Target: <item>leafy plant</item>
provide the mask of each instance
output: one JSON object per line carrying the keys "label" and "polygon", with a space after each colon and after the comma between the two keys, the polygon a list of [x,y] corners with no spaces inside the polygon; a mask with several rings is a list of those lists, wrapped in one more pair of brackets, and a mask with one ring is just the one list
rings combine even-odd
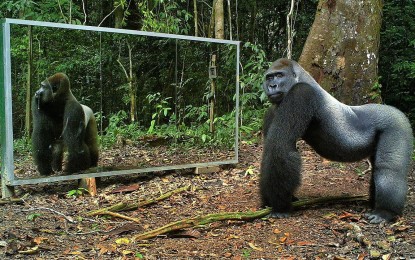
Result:
{"label": "leafy plant", "polygon": [[155,107],[155,111],[152,115],[152,118],[149,129],[148,129],[147,133],[152,134],[155,130],[154,131],[155,126],[160,124],[161,119],[169,117],[168,116],[168,114],[171,109],[169,106],[169,102],[167,101],[171,99],[171,97],[161,98],[161,94],[158,92],[154,94],[148,94],[146,97],[147,100],[149,105],[153,105]]}
{"label": "leafy plant", "polygon": [[251,255],[252,250],[250,249],[243,249],[242,252],[242,256],[244,259],[248,259],[252,256]]}
{"label": "leafy plant", "polygon": [[29,221],[35,221],[36,219],[37,218],[41,216],[43,214],[37,213],[32,213],[34,214],[30,214],[25,218]]}
{"label": "leafy plant", "polygon": [[79,188],[77,189],[76,189],[68,191],[67,195],[65,195],[69,198],[76,198],[81,196],[86,193],[89,193],[88,190],[87,190],[83,188]]}

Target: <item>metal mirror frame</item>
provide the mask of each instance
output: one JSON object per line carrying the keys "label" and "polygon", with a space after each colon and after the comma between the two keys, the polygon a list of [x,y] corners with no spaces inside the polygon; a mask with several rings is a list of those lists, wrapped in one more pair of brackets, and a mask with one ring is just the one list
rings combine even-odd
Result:
{"label": "metal mirror frame", "polygon": [[[238,160],[239,131],[238,127],[239,109],[239,70],[240,42],[236,41],[216,39],[161,33],[150,32],[122,29],[55,23],[14,19],[7,19],[1,19],[0,58],[2,62],[0,64],[0,81],[3,85],[0,89],[0,131],[1,165],[1,180],[2,198],[6,198],[14,195],[14,186],[72,180],[95,177],[102,177],[162,171],[214,166],[230,164],[236,164]],[[206,42],[236,45],[235,110],[235,130],[234,137],[235,139],[234,158],[229,160],[177,165],[161,166],[125,170],[109,171],[102,171],[98,172],[36,178],[32,179],[20,179],[15,176],[14,171],[13,144],[12,92],[11,79],[11,60],[10,29],[11,24],[57,28],[89,31],[125,34],[193,41]]]}

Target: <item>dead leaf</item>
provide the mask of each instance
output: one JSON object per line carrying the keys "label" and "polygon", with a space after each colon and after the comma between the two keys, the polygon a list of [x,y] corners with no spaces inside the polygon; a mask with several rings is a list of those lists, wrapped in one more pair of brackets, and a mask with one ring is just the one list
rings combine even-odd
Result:
{"label": "dead leaf", "polygon": [[339,218],[339,219],[343,220],[344,219],[351,219],[358,220],[359,219],[357,215],[349,212],[342,212],[344,213],[340,215]]}
{"label": "dead leaf", "polygon": [[129,255],[134,254],[134,252],[130,250],[123,250],[122,253],[124,255]]}
{"label": "dead leaf", "polygon": [[300,246],[314,246],[315,244],[311,242],[305,241],[301,241],[297,242],[297,245]]}
{"label": "dead leaf", "polygon": [[42,243],[42,241],[47,240],[48,240],[48,238],[42,237],[37,237],[32,240],[38,245]]}
{"label": "dead leaf", "polygon": [[285,243],[287,239],[287,237],[282,237],[278,240],[282,243]]}
{"label": "dead leaf", "polygon": [[232,253],[228,252],[227,251],[224,255],[224,257],[229,258],[232,256]]}
{"label": "dead leaf", "polygon": [[389,250],[391,247],[389,242],[387,241],[378,241],[377,243],[378,247],[384,250]]}
{"label": "dead leaf", "polygon": [[131,241],[127,238],[120,238],[115,240],[116,244],[121,245],[127,245],[131,243]]}
{"label": "dead leaf", "polygon": [[363,260],[369,255],[366,253],[362,253],[358,255],[358,260]]}
{"label": "dead leaf", "polygon": [[139,184],[132,184],[134,185],[123,186],[118,188],[114,190],[109,192],[109,194],[119,193],[123,193],[132,192],[138,190],[140,186]]}
{"label": "dead leaf", "polygon": [[98,244],[97,247],[99,250],[99,254],[102,255],[108,253],[112,253],[116,251],[116,247],[114,245],[110,244]]}
{"label": "dead leaf", "polygon": [[277,228],[273,230],[274,235],[275,234],[278,234],[282,232],[282,231]]}
{"label": "dead leaf", "polygon": [[249,246],[253,249],[257,251],[263,251],[263,249],[259,247],[258,247],[252,243],[248,243]]}
{"label": "dead leaf", "polygon": [[227,237],[228,241],[230,239],[239,239],[240,237],[236,235],[231,234]]}

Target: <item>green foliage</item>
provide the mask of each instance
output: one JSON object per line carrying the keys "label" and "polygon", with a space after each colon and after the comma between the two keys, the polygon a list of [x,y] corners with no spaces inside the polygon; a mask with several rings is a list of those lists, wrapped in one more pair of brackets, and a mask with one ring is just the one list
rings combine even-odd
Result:
{"label": "green foliage", "polygon": [[148,3],[144,2],[139,2],[138,7],[143,17],[143,21],[142,30],[147,31],[151,31],[168,33],[181,34],[188,34],[190,29],[190,20],[193,16],[185,9],[181,9],[180,3],[186,3],[186,0],[174,1],[154,0],[154,6],[151,8]]}
{"label": "green foliage", "polygon": [[415,59],[415,2],[409,0],[401,1],[396,0],[392,1],[385,1],[383,12],[383,20],[381,32],[379,58],[379,73],[381,77],[380,82],[382,85],[382,98],[385,103],[395,106],[402,110],[409,116],[413,126],[415,126],[415,87]]}
{"label": "green foliage", "polygon": [[27,215],[26,219],[29,221],[34,221],[43,214],[38,213],[35,213]]}
{"label": "green foliage", "polygon": [[370,99],[376,102],[377,101],[381,99],[381,91],[382,85],[379,83],[380,77],[379,80],[375,82],[371,89],[370,95]]}
{"label": "green foliage", "polygon": [[242,257],[245,259],[250,259],[252,251],[251,249],[243,249],[242,252]]}
{"label": "green foliage", "polygon": [[69,198],[76,198],[89,193],[88,190],[87,190],[83,188],[77,188],[79,189],[75,189],[68,191],[66,196]]}
{"label": "green foliage", "polygon": [[241,99],[241,118],[240,127],[241,139],[249,143],[258,141],[256,134],[261,131],[263,118],[265,111],[269,104],[262,88],[264,77],[263,75],[265,70],[270,66],[270,62],[267,61],[265,53],[261,46],[246,42],[243,47],[245,52],[250,54],[245,58],[246,60],[243,64],[243,71],[241,77],[240,84],[242,92]]}
{"label": "green foliage", "polygon": [[151,134],[155,132],[155,128],[156,124],[159,125],[161,120],[164,118],[168,118],[168,114],[171,109],[169,106],[169,100],[172,99],[171,97],[161,98],[161,94],[158,92],[154,94],[149,94],[145,97],[147,101],[149,106],[154,108],[155,111],[152,113],[150,126],[147,132],[147,133]]}
{"label": "green foliage", "polygon": [[13,146],[15,153],[26,155],[30,153],[31,149],[31,142],[27,136],[28,135],[25,135],[20,138],[17,138],[13,140]]}
{"label": "green foliage", "polygon": [[6,17],[22,19],[29,19],[34,20],[55,22],[77,24],[83,24],[79,21],[83,19],[83,14],[80,10],[80,6],[74,4],[72,0],[60,0],[58,4],[54,1],[49,1],[43,0],[39,1],[25,0],[5,0],[0,3],[0,18]]}
{"label": "green foliage", "polygon": [[243,45],[245,51],[250,54],[247,59],[243,64],[243,69],[242,74],[240,80],[240,86],[242,90],[243,94],[241,97],[241,106],[258,104],[259,99],[264,102],[266,99],[261,87],[264,79],[263,75],[266,69],[270,66],[271,62],[267,61],[264,50],[262,49],[260,45],[256,45],[248,42]]}
{"label": "green foliage", "polygon": [[[128,115],[125,111],[121,110],[114,114],[109,116],[109,121],[108,126],[104,129],[104,134],[100,136],[101,140],[100,141],[103,147],[109,147],[115,144],[120,136],[121,137],[132,140],[136,140],[144,134],[143,130],[139,127],[138,123],[134,122],[129,124],[126,123],[128,119]],[[99,114],[97,117],[98,122],[104,119]]]}

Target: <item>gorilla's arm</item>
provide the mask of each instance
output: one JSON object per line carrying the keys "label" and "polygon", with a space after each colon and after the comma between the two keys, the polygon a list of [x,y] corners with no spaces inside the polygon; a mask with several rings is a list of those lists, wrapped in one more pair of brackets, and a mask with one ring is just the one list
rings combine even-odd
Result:
{"label": "gorilla's arm", "polygon": [[33,123],[32,145],[34,161],[38,165],[38,169],[41,175],[48,175],[52,173],[52,165],[46,162],[52,161],[52,146],[55,140],[54,132],[53,130],[55,127],[51,119],[48,115],[39,112],[38,101],[35,97],[32,100],[32,117],[34,118]]}
{"label": "gorilla's arm", "polygon": [[[312,120],[316,108],[314,101],[317,97],[316,91],[308,84],[295,84],[281,103],[277,106],[272,106],[267,112],[264,127],[264,149],[261,168],[260,190],[264,206],[271,206],[272,210],[271,217],[286,217],[291,209],[291,203],[293,199],[293,195],[300,183],[301,159],[300,155],[296,148],[296,141],[303,136]],[[278,113],[279,110],[286,111],[283,113]],[[308,107],[302,104],[309,103]]]}

